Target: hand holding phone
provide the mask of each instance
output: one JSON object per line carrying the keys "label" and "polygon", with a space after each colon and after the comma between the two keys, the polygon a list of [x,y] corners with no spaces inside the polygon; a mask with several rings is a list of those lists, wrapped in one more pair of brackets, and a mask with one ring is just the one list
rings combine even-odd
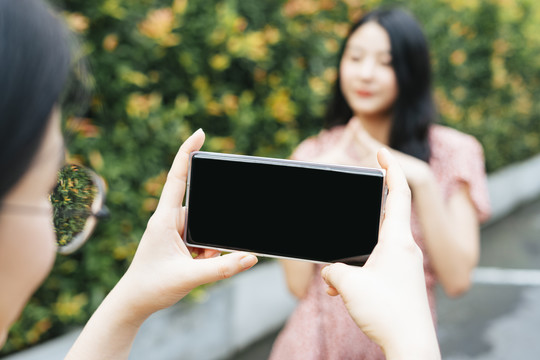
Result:
{"label": "hand holding phone", "polygon": [[385,193],[385,170],[378,169],[343,166],[256,157],[202,152],[191,153],[186,200],[186,221],[184,239],[189,246],[227,251],[236,250],[252,252],[259,255],[304,260],[323,263],[341,262],[358,265],[364,264],[377,242],[383,209]]}

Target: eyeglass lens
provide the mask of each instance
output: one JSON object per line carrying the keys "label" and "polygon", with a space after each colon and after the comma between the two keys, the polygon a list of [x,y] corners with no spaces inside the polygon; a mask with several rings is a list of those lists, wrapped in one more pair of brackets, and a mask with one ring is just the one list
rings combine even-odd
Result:
{"label": "eyeglass lens", "polygon": [[96,216],[103,206],[104,193],[101,179],[92,171],[84,167],[70,164],[63,167],[58,174],[58,183],[50,197],[51,202],[53,206],[53,219],[58,247],[58,252],[65,254],[72,253],[83,245],[89,237],[93,230],[96,224]]}

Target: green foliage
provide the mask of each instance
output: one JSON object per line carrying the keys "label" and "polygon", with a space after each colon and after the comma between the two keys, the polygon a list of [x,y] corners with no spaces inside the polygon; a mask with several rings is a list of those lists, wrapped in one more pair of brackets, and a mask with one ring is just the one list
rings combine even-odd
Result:
{"label": "green foliage", "polygon": [[[208,135],[204,150],[281,157],[286,157],[301,140],[321,130],[323,114],[336,76],[337,55],[351,22],[367,10],[389,1],[367,0],[268,0],[254,1],[232,0],[56,0],[70,26],[83,40],[82,51],[89,59],[95,89],[85,118],[68,118],[66,126],[77,134],[68,144],[73,160],[91,166],[109,183],[107,204],[111,211],[111,220],[100,224],[93,239],[79,252],[68,257],[59,257],[52,274],[34,297],[10,335],[5,351],[13,351],[58,334],[85,321],[124,272],[132,257],[149,217],[156,206],[168,169],[181,142],[197,128],[202,127]],[[493,0],[398,1],[415,14],[423,25],[431,46],[435,84],[435,95],[443,123],[476,136],[484,146],[488,169],[492,171],[510,163],[530,157],[540,151],[540,92],[534,90],[540,88],[540,5],[532,0],[503,1]]]}

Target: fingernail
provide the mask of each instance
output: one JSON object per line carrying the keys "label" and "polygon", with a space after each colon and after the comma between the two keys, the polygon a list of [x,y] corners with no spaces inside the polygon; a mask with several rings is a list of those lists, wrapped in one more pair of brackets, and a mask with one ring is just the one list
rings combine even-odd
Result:
{"label": "fingernail", "polygon": [[249,254],[240,259],[240,265],[243,267],[241,268],[247,269],[253,266],[258,262],[258,258],[255,256],[251,254]]}
{"label": "fingernail", "polygon": [[325,278],[328,271],[329,265],[328,265],[324,267],[323,267],[321,271],[321,275],[324,279]]}

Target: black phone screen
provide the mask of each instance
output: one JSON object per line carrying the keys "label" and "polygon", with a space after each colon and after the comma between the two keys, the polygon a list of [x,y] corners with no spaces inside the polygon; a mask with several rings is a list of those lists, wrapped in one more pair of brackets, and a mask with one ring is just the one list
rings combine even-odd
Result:
{"label": "black phone screen", "polygon": [[384,173],[374,169],[370,172],[349,168],[331,169],[327,166],[283,160],[279,163],[273,163],[271,159],[231,156],[200,152],[192,154],[188,187],[185,239],[189,245],[232,250],[241,250],[266,255],[302,259],[320,262],[343,262],[362,265],[377,243],[379,230],[384,184]]}

